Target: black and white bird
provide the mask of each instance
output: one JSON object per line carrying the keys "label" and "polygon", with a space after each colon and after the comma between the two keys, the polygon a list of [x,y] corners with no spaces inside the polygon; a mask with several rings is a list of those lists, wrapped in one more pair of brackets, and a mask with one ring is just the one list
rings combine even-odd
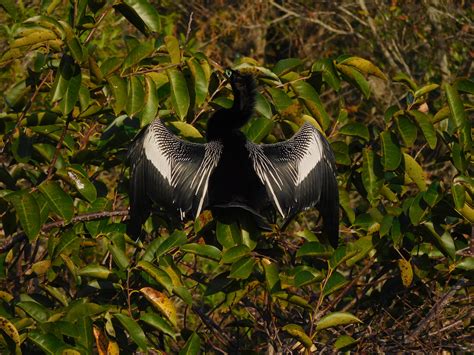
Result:
{"label": "black and white bird", "polygon": [[231,108],[218,110],[208,119],[205,144],[192,143],[179,138],[169,131],[161,120],[157,119],[142,130],[134,141],[128,153],[128,160],[131,167],[130,184],[130,220],[126,232],[133,237],[139,237],[142,225],[149,216],[154,204],[184,220],[194,219],[205,209],[216,211],[228,208],[240,208],[249,212],[257,219],[272,223],[276,214],[281,215],[285,224],[300,211],[314,207],[318,208],[323,219],[323,231],[333,246],[337,247],[339,234],[339,203],[334,156],[327,140],[316,128],[306,122],[290,140],[272,144],[254,144],[239,130],[251,117],[255,108],[256,83],[252,75],[230,70],[229,80],[233,91],[234,100]]}

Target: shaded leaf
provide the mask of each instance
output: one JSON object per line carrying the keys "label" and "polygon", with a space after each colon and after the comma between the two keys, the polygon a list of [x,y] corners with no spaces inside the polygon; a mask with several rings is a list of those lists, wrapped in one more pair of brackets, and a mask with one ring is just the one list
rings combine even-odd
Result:
{"label": "shaded leaf", "polygon": [[70,221],[73,216],[74,212],[73,200],[69,194],[68,194],[61,188],[57,182],[53,181],[45,181],[38,187],[41,192],[44,196],[48,202],[49,206],[53,212],[62,217],[66,222]]}
{"label": "shaded leaf", "polygon": [[122,325],[127,331],[130,336],[133,340],[142,350],[147,351],[148,347],[148,341],[143,331],[137,322],[131,318],[123,314],[117,313],[113,315]]}

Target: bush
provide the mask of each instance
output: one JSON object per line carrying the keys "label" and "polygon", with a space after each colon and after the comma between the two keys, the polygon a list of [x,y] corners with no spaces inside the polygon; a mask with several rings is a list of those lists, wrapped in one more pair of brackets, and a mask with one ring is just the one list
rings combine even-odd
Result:
{"label": "bush", "polygon": [[[451,83],[417,85],[408,75],[398,74],[390,78],[369,60],[349,55],[318,59],[287,58],[268,66],[245,56],[235,62],[233,68],[254,73],[260,83],[255,116],[243,130],[253,142],[271,143],[291,137],[303,122],[309,122],[327,134],[336,156],[342,212],[341,246],[335,250],[319,240],[317,215],[311,211],[300,214],[287,231],[259,232],[234,223],[215,222],[209,212],[173,231],[158,214],[146,222],[147,239],[133,242],[125,233],[128,175],[124,162],[126,151],[137,131],[158,116],[183,138],[203,143],[206,121],[213,109],[230,106],[232,94],[220,76],[221,67],[203,54],[190,34],[173,36],[165,21],[148,2],[140,0],[111,5],[99,2],[77,2],[74,7],[53,2],[45,9],[25,9],[18,16],[8,0],[3,6],[9,13],[9,46],[0,59],[2,75],[8,83],[1,116],[3,163],[0,171],[3,241],[0,251],[0,273],[3,286],[0,295],[1,347],[12,352],[126,353],[156,349],[168,352],[231,351],[282,351],[336,349],[379,350],[376,337],[384,335],[383,350],[434,350],[437,346],[466,350],[470,315],[467,289],[474,265],[469,246],[474,215],[472,169],[472,132],[468,112],[472,111],[473,81],[462,77]],[[370,94],[387,86],[401,99],[382,112],[373,105]],[[435,323],[436,308],[454,298],[441,323]],[[441,331],[438,343],[421,336]],[[411,339],[411,343],[400,349],[400,344]],[[122,30],[135,34],[121,37]]]}

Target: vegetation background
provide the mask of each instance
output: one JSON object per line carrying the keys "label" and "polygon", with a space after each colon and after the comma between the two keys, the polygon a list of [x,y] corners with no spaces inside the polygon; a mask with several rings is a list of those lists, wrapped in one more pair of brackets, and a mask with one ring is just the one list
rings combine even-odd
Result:
{"label": "vegetation background", "polygon": [[[26,1],[0,0],[0,30],[0,133],[0,349],[1,353],[50,354],[160,352],[190,354],[236,352],[423,351],[473,351],[473,242],[474,202],[472,130],[474,5],[467,1],[356,1],[322,2],[299,0],[224,1],[64,0]],[[325,132],[336,155],[341,206],[341,246],[335,250],[319,239],[317,212],[302,212],[287,230],[262,234],[235,224],[216,223],[208,212],[177,230],[159,213],[146,223],[147,237],[137,242],[124,234],[128,203],[125,153],[136,132],[158,115],[181,137],[202,143],[207,119],[215,108],[228,107],[233,97],[221,74],[224,66],[254,73],[259,83],[256,115],[243,130],[255,142],[271,143],[291,137],[306,120]]]}

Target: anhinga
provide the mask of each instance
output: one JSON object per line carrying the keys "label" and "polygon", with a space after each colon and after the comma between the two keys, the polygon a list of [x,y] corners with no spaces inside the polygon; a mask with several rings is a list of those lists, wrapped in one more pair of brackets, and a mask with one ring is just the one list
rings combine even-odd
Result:
{"label": "anhinga", "polygon": [[166,128],[161,120],[157,119],[143,129],[134,141],[128,153],[128,159],[131,167],[130,186],[130,219],[127,231],[132,237],[139,237],[143,224],[150,214],[153,203],[163,208],[169,213],[175,214],[183,220],[195,218],[205,209],[216,211],[228,208],[240,208],[249,212],[259,220],[271,221],[278,212],[287,223],[299,211],[314,207],[318,208],[323,218],[324,226],[323,230],[334,247],[338,245],[339,201],[335,170],[335,160],[328,142],[318,130],[306,122],[290,140],[272,144],[254,144],[239,130],[252,116],[255,104],[256,86],[254,76],[231,70],[229,78],[234,96],[232,108],[218,110],[209,119],[207,125],[207,144],[192,143],[178,138]]}

